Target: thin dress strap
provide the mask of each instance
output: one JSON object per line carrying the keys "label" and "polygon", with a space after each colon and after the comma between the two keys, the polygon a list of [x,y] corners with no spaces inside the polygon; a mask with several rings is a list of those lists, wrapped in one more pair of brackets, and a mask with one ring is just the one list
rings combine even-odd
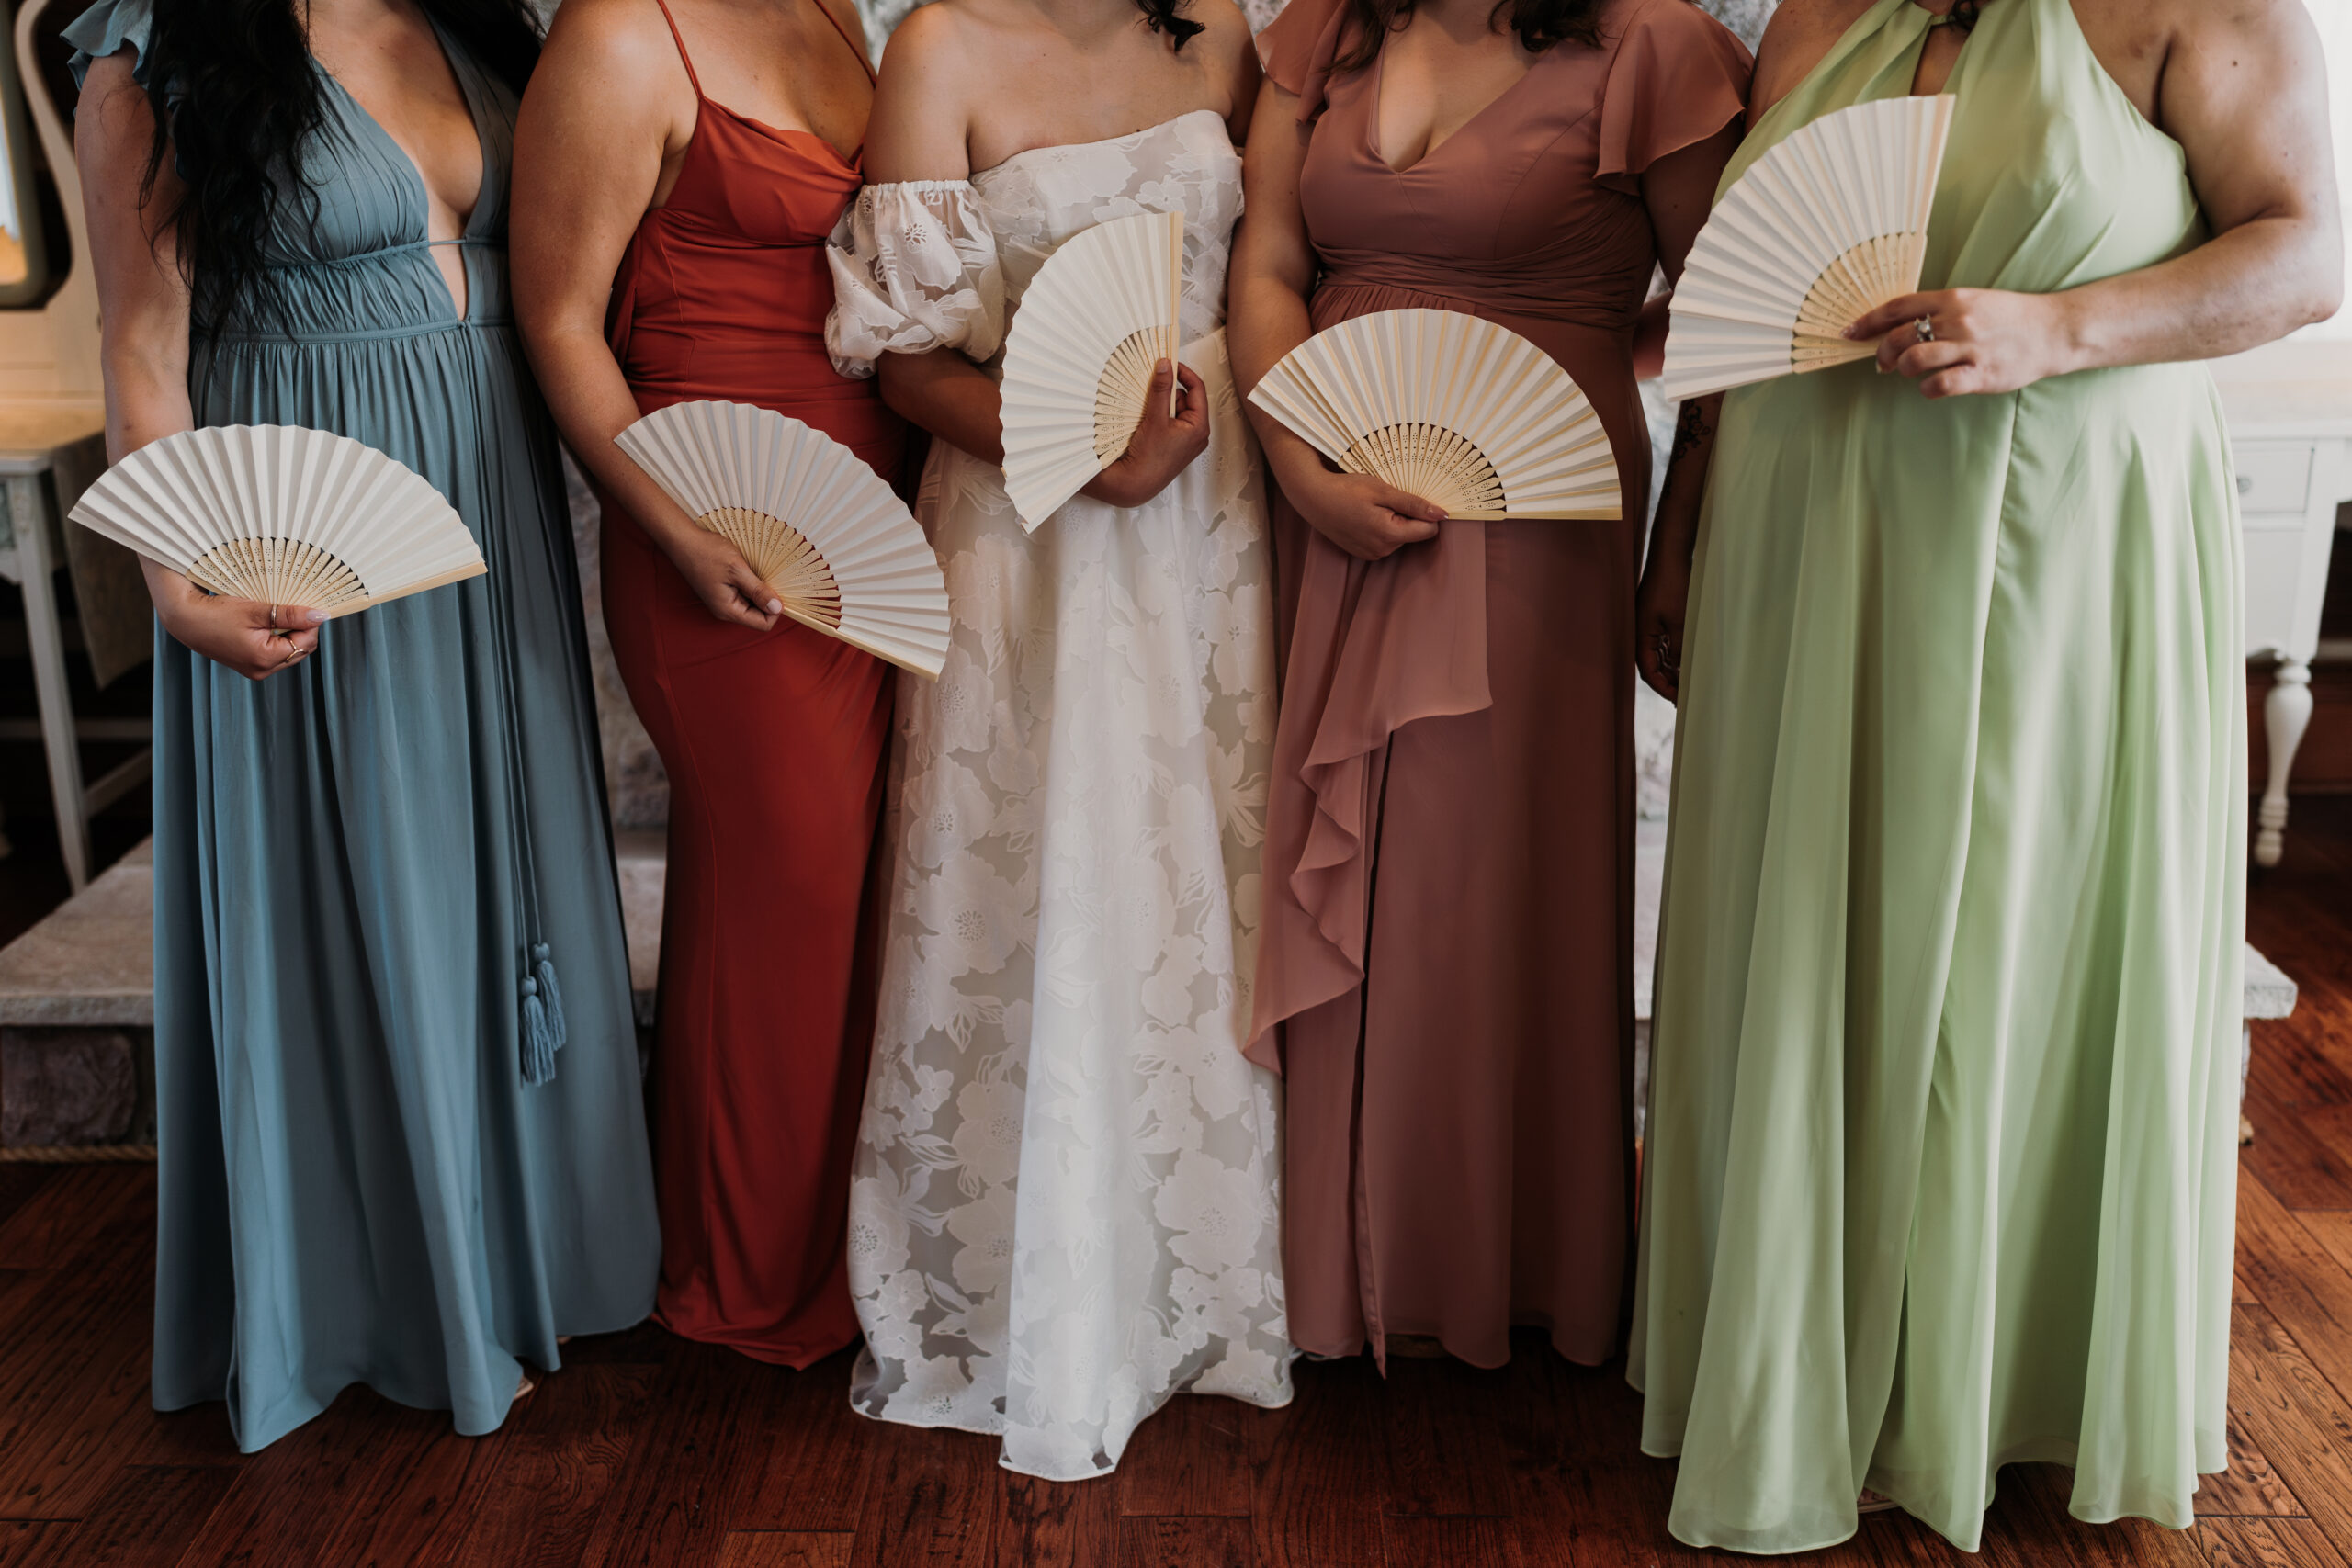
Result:
{"label": "thin dress strap", "polygon": [[868,77],[870,85],[876,80],[875,70],[867,61],[865,51],[849,34],[826,0],[810,0],[833,27]]}
{"label": "thin dress strap", "polygon": [[665,0],[655,0],[671,31],[681,60],[698,100],[704,99],[706,96],[701,88],[682,35]]}

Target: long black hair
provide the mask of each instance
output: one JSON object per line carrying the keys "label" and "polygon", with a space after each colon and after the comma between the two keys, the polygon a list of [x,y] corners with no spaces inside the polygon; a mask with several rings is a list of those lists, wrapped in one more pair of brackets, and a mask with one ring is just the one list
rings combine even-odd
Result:
{"label": "long black hair", "polygon": [[[305,18],[306,0],[155,0],[146,65],[155,130],[141,195],[151,197],[157,175],[169,158],[185,186],[185,194],[165,219],[174,231],[198,321],[217,326],[268,304],[257,287],[264,266],[266,242],[288,191],[295,193],[305,222],[316,220],[317,196],[301,178],[307,144],[326,125],[326,85],[311,62]],[[537,61],[540,26],[526,0],[414,0],[419,7],[478,62],[519,95]]]}
{"label": "long black hair", "polygon": [[1189,39],[1205,30],[1204,25],[1182,15],[1185,0],[1136,0],[1138,8],[1144,15],[1150,31],[1169,36],[1174,50],[1180,51]]}
{"label": "long black hair", "polygon": [[[1507,23],[1523,49],[1537,54],[1562,41],[1571,40],[1593,46],[1600,42],[1600,20],[1607,0],[1498,0],[1490,15],[1490,26],[1498,29]],[[1355,40],[1333,61],[1332,71],[1341,73],[1361,69],[1376,58],[1389,33],[1403,29],[1414,13],[1417,0],[1347,0],[1357,25]]]}

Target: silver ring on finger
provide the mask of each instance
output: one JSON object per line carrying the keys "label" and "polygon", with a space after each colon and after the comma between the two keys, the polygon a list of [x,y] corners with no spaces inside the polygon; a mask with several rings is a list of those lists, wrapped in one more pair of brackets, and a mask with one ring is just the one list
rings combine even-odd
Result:
{"label": "silver ring on finger", "polygon": [[1936,341],[1936,333],[1931,315],[1922,315],[1915,320],[1913,326],[1916,344],[1927,344]]}

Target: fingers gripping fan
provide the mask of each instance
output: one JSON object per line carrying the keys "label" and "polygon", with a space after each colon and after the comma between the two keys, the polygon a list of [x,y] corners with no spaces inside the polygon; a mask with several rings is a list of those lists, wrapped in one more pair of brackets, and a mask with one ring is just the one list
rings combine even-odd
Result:
{"label": "fingers gripping fan", "polygon": [[1250,401],[1277,418],[1345,471],[1369,474],[1465,519],[1617,519],[1623,514],[1617,470],[1610,442],[1588,400],[1557,364],[1528,340],[1481,318],[1449,310],[1409,309],[1358,316],[1311,337],[1276,365],[1251,391]]}
{"label": "fingers gripping fan", "polygon": [[729,402],[690,401],[658,410],[620,432],[616,443],[703,528],[727,537],[777,594],[786,616],[930,679],[939,674],[948,643],[949,604],[938,559],[907,507],[868,465],[831,436],[770,410]]}
{"label": "fingers gripping fan", "polygon": [[130,455],[89,487],[70,514],[73,520],[185,575],[210,593],[270,604],[305,606],[338,615],[486,572],[484,559],[462,519],[431,484],[394,459],[354,439],[296,425],[203,427],[160,439]]}
{"label": "fingers gripping fan", "polygon": [[1697,238],[1673,297],[1662,388],[1676,401],[1777,377],[1870,358],[1877,345],[1845,340],[1843,330],[1871,310],[1917,288],[1925,254],[1928,225],[1956,99],[1948,96],[1877,100],[1825,115],[1770,149],[1723,195]]}
{"label": "fingers gripping fan", "polygon": [[1103,223],[1075,235],[1045,262],[1029,288],[1008,336],[1001,385],[1005,483],[1023,526],[1033,531],[1125,450],[1140,421],[1156,364],[1177,355],[1183,228],[1182,212],[1140,214]]}

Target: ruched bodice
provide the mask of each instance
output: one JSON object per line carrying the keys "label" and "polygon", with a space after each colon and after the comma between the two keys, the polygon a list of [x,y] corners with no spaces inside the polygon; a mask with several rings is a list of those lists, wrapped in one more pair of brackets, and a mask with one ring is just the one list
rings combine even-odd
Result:
{"label": "ruched bodice", "polygon": [[702,96],[696,79],[697,120],[673,188],[662,205],[645,215],[625,254],[608,317],[608,340],[643,409],[716,393],[765,406],[824,427],[885,473],[895,473],[902,432],[871,389],[835,375],[824,354],[824,327],[833,291],[825,256],[828,234],[863,183],[855,152],[848,160],[812,131],[771,128]]}
{"label": "ruched bodice", "polygon": [[[403,1404],[450,1408],[460,1433],[486,1433],[504,1420],[524,1362],[556,1369],[560,1337],[626,1327],[650,1305],[658,1247],[623,936],[611,863],[582,611],[556,439],[512,325],[503,252],[515,96],[447,34],[440,40],[481,146],[481,196],[460,238],[469,299],[461,320],[428,242],[426,192],[415,163],[323,70],[323,118],[262,243],[267,269],[240,317],[191,328],[188,404],[198,425],[292,423],[349,435],[403,463],[446,496],[481,548],[487,573],[329,622],[311,659],[255,683],[158,633],[154,695],[155,1086],[160,1147],[153,1400],[161,1409],[224,1398],[241,1447],[266,1445],[360,1381]],[[72,25],[77,63],[148,48],[150,0],[107,0]]]}

